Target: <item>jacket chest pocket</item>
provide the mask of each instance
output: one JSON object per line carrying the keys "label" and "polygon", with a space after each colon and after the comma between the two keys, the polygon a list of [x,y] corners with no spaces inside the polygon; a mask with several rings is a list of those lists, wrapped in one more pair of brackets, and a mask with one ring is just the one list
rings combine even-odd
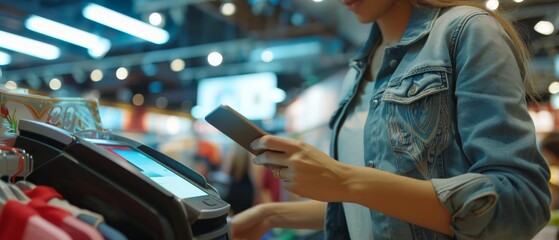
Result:
{"label": "jacket chest pocket", "polygon": [[[450,118],[448,94],[448,71],[434,71],[430,69],[417,70],[412,74],[389,84],[382,96],[386,108],[385,115],[391,148],[395,155],[394,169],[400,174],[415,175],[422,178],[430,178],[440,154],[450,143]],[[410,173],[413,169],[417,173]]]}

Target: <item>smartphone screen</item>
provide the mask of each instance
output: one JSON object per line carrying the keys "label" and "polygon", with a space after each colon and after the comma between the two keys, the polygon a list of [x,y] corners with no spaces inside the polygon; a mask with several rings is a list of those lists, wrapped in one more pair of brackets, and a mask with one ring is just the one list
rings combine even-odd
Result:
{"label": "smartphone screen", "polygon": [[269,133],[267,133],[228,105],[220,105],[206,116],[205,120],[223,133],[237,143],[256,156],[266,150],[261,150],[255,151],[250,147],[250,143],[256,139]]}

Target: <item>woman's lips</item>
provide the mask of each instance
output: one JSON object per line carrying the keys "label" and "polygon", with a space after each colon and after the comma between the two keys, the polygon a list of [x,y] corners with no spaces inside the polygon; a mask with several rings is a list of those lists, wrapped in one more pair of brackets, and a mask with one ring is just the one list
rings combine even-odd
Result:
{"label": "woman's lips", "polygon": [[356,10],[358,6],[359,5],[361,4],[363,0],[347,0],[343,1],[343,2],[345,6],[346,4],[347,9],[351,10],[352,11]]}

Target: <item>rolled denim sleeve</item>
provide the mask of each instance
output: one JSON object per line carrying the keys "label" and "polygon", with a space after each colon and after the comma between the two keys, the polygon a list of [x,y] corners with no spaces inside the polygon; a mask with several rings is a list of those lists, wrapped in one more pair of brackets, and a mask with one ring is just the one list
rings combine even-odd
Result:
{"label": "rolled denim sleeve", "polygon": [[518,66],[511,41],[498,22],[490,15],[481,12],[470,16],[463,21],[453,37],[456,41],[451,53],[454,57],[456,69],[454,83],[454,92],[457,134],[459,137],[464,161],[468,162],[467,174],[452,173],[449,178],[431,180],[441,202],[452,214],[452,227],[455,239],[531,239],[549,220],[549,208],[550,196],[547,184],[549,177],[549,168],[537,148],[534,126],[527,110],[524,85]]}
{"label": "rolled denim sleeve", "polygon": [[493,219],[495,212],[495,207],[499,198],[495,189],[495,185],[491,179],[483,174],[472,173],[467,174],[448,179],[433,179],[432,182],[438,194],[439,198],[445,205],[445,207],[453,212],[452,221],[452,229],[458,239],[477,239]]}

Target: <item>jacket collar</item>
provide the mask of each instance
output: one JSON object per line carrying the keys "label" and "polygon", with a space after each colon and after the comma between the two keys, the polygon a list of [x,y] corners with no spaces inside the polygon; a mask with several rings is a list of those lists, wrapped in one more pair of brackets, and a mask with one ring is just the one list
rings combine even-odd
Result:
{"label": "jacket collar", "polygon": [[[402,37],[398,43],[391,47],[400,47],[409,45],[417,41],[429,33],[441,10],[440,8],[436,8],[429,6],[414,7],[407,27]],[[376,22],[372,26],[368,39],[364,45],[353,59],[355,61],[361,61],[367,59],[372,50],[373,46],[379,41],[381,37],[379,28]]]}

